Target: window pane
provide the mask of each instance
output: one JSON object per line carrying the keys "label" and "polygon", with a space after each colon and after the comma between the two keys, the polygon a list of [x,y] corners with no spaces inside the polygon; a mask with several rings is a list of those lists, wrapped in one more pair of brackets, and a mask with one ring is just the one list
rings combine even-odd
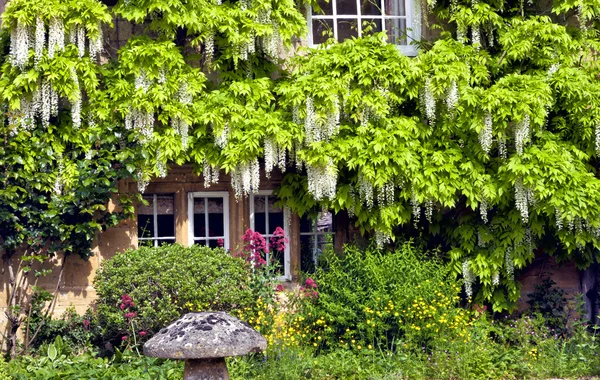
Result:
{"label": "window pane", "polygon": [[165,244],[174,244],[175,242],[175,240],[173,239],[160,239],[162,240],[158,240],[158,244],[160,245]]}
{"label": "window pane", "polygon": [[314,8],[311,14],[315,15],[319,15],[323,14],[327,15],[331,15],[333,14],[332,5],[332,1],[335,1],[333,0],[318,0],[318,5],[321,9],[322,12],[317,12]]}
{"label": "window pane", "polygon": [[362,35],[364,36],[382,31],[382,21],[379,19],[363,19],[362,22]]}
{"label": "window pane", "polygon": [[357,4],[356,0],[336,0],[337,2],[337,15],[357,15]]}
{"label": "window pane", "polygon": [[381,0],[362,0],[361,7],[361,15],[381,15]]}
{"label": "window pane", "polygon": [[205,217],[204,213],[200,214],[194,214],[194,237],[204,237],[206,232]]}
{"label": "window pane", "polygon": [[206,241],[204,240],[198,240],[194,242],[195,245],[206,246]]}
{"label": "window pane", "polygon": [[358,37],[358,23],[356,19],[337,19],[338,33],[338,41],[341,42],[349,38],[354,37]]}
{"label": "window pane", "polygon": [[174,196],[170,195],[157,195],[157,214],[160,215],[174,215]]}
{"label": "window pane", "polygon": [[305,214],[301,217],[300,224],[300,232],[312,232],[313,230],[313,223],[311,219],[309,218],[307,214]]}
{"label": "window pane", "polygon": [[153,219],[153,215],[146,215],[138,214],[138,237],[145,238],[149,238],[153,237],[154,226]]}
{"label": "window pane", "polygon": [[271,252],[270,253],[270,264],[275,266],[276,268],[276,273],[279,275],[283,275],[285,270],[284,265],[284,252],[273,251]]}
{"label": "window pane", "polygon": [[301,271],[306,272],[313,272],[315,268],[315,264],[313,260],[313,236],[308,236],[300,236],[301,269]]}
{"label": "window pane", "polygon": [[327,20],[320,19],[316,20],[313,20],[312,30],[313,44],[320,44],[326,42],[329,38],[333,37],[333,20]]}
{"label": "window pane", "polygon": [[174,215],[157,215],[158,229],[158,237],[171,237],[175,235]]}
{"label": "window pane", "polygon": [[277,200],[276,196],[269,196],[267,197],[268,203],[268,208],[270,213],[273,212],[281,212],[283,211],[281,207],[277,206],[276,205]]}
{"label": "window pane", "polygon": [[209,240],[208,243],[209,247],[214,248],[220,247],[219,246],[218,241],[216,240]]}
{"label": "window pane", "polygon": [[148,195],[144,196],[143,195],[143,199],[148,202],[148,205],[141,204],[143,203],[138,204],[138,211],[137,209],[138,214],[151,215],[153,214],[153,195],[147,196]]}
{"label": "window pane", "polygon": [[319,232],[332,232],[333,230],[333,213],[331,212],[320,212],[318,215],[316,222],[316,231]]}
{"label": "window pane", "polygon": [[223,198],[208,198],[209,223],[208,230],[208,236],[224,236],[224,219]]}
{"label": "window pane", "polygon": [[284,229],[284,217],[283,212],[279,212],[275,213],[269,213],[269,234],[273,233],[277,227],[282,227],[280,228]]}
{"label": "window pane", "polygon": [[265,220],[266,215],[265,211],[266,209],[265,196],[253,196],[254,202],[254,230],[264,235],[266,232],[266,218]]}
{"label": "window pane", "polygon": [[402,45],[407,45],[406,34],[406,21],[403,19],[389,19],[385,21],[386,25],[386,30],[388,38],[388,42],[393,44]]}
{"label": "window pane", "polygon": [[384,0],[385,2],[385,11],[386,15],[401,16],[406,16],[406,13],[405,4],[404,0]]}

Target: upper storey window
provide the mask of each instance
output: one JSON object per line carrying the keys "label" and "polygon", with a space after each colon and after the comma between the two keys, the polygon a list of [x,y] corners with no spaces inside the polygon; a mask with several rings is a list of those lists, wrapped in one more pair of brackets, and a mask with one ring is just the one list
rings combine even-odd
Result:
{"label": "upper storey window", "polygon": [[309,16],[309,44],[314,45],[321,44],[331,37],[340,42],[350,37],[360,37],[368,33],[385,31],[389,42],[398,45],[400,50],[406,55],[416,55],[416,47],[409,45],[421,32],[416,28],[413,5],[415,0],[327,0],[318,0],[321,12],[318,13],[314,8]]}

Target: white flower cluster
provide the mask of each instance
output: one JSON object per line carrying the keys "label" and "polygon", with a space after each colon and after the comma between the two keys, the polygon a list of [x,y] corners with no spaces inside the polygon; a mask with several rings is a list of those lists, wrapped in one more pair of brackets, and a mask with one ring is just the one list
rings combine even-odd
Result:
{"label": "white flower cluster", "polygon": [[515,182],[514,186],[515,190],[515,201],[517,210],[520,212],[523,224],[528,222],[529,214],[529,209],[528,211],[530,200],[531,194],[525,187],[523,183],[522,178],[518,178]]}
{"label": "white flower cluster", "polygon": [[563,227],[563,220],[562,213],[556,207],[555,210],[555,214],[556,224],[557,230],[561,230]]}
{"label": "white flower cluster", "polygon": [[532,237],[531,230],[528,226],[525,231],[524,238],[524,242],[527,249],[530,253],[533,249],[533,241]]}
{"label": "white flower cluster", "polygon": [[301,124],[302,122],[299,113],[299,107],[295,105],[294,105],[292,109],[292,121],[296,124]]}
{"label": "white flower cluster", "polygon": [[215,136],[215,143],[219,148],[224,149],[228,142],[229,128],[229,123],[225,122],[223,129],[220,134],[216,135]]}
{"label": "white flower cluster", "polygon": [[499,154],[500,158],[505,159],[507,158],[507,154],[506,141],[504,137],[500,137],[498,140],[498,144]]}
{"label": "white flower cluster", "polygon": [[525,115],[523,119],[516,125],[515,132],[515,144],[516,150],[518,155],[522,155],[524,146],[526,142],[530,139],[530,119],[529,115]]}
{"label": "white flower cluster", "polygon": [[160,157],[161,155],[160,148],[157,148],[156,155],[156,166],[158,174],[160,178],[165,178],[167,175],[167,169],[166,164]]}
{"label": "white flower cluster", "polygon": [[491,149],[493,138],[492,118],[491,113],[487,112],[484,117],[483,122],[484,127],[479,134],[479,141],[483,151],[488,155]]}
{"label": "white flower cluster", "polygon": [[53,192],[56,197],[61,196],[62,194],[63,189],[64,185],[62,179],[61,170],[59,167],[59,171],[56,176],[55,181],[53,188]]}
{"label": "white flower cluster", "polygon": [[595,148],[597,155],[600,155],[600,124],[597,124],[595,127],[595,132],[594,130],[595,138]]}
{"label": "white flower cluster", "polygon": [[478,230],[477,235],[477,243],[478,247],[482,248],[486,247],[486,242],[484,241],[480,230]]}
{"label": "white flower cluster", "polygon": [[340,113],[339,98],[336,96],[333,101],[332,109],[327,115],[327,119],[325,123],[324,127],[321,133],[321,139],[326,140],[332,137],[337,134],[339,130],[340,120]]}
{"label": "white flower cluster", "polygon": [[34,61],[37,67],[43,55],[43,51],[45,47],[45,24],[39,15],[36,19],[35,37],[34,48]]}
{"label": "white flower cluster", "polygon": [[76,28],[76,36],[77,42],[78,54],[80,58],[84,56],[85,54],[86,36],[86,32],[85,27],[77,25]]}
{"label": "white flower cluster", "polygon": [[360,201],[366,204],[368,209],[372,208],[374,204],[373,186],[361,173],[358,179],[358,183],[359,197]]}
{"label": "white flower cluster", "polygon": [[218,167],[210,165],[210,163],[204,158],[203,165],[203,172],[204,186],[207,190],[212,184],[218,184],[220,175],[220,170]]}
{"label": "white flower cluster", "polygon": [[514,275],[514,263],[512,259],[512,248],[508,247],[505,253],[505,267],[506,273],[509,279],[512,279]]}
{"label": "white flower cluster", "polygon": [[147,73],[144,69],[140,69],[140,72],[136,75],[135,79],[134,84],[136,90],[140,90],[140,89],[146,92],[148,91],[152,83],[151,82],[147,77]]}
{"label": "white flower cluster", "polygon": [[240,0],[240,6],[242,11],[244,11],[250,8],[251,8],[251,1],[249,0]]}
{"label": "white flower cluster", "polygon": [[56,116],[58,109],[58,94],[53,89],[49,81],[44,78],[39,82],[38,86],[33,95],[33,109],[34,113],[39,114],[43,125],[46,129],[48,127],[51,115]]}
{"label": "white flower cluster", "polygon": [[492,285],[494,286],[498,286],[500,283],[500,276],[499,272],[495,272],[492,276]]}
{"label": "white flower cluster", "polygon": [[476,25],[472,27],[472,39],[471,41],[476,50],[479,50],[481,47],[481,41],[480,26]]}
{"label": "white flower cluster", "polygon": [[71,80],[74,82],[76,90],[77,91],[74,98],[72,102],[72,108],[71,110],[73,126],[76,128],[81,128],[81,118],[82,96],[81,91],[78,79],[77,74],[74,67],[70,67],[70,72]]}
{"label": "white flower cluster", "polygon": [[416,194],[413,189],[411,200],[412,212],[414,220],[414,224],[415,228],[418,224],[420,219],[421,210],[421,207],[417,199]]}
{"label": "white flower cluster", "polygon": [[51,18],[50,22],[48,34],[48,57],[52,59],[57,51],[63,51],[65,46],[65,38],[64,25],[62,19],[58,18]]}
{"label": "white flower cluster", "polygon": [[327,199],[331,200],[335,197],[337,181],[337,169],[334,165],[333,160],[330,158],[327,165],[316,167],[312,165],[307,165],[308,187],[308,192],[313,196],[315,200],[319,201],[323,199]]}
{"label": "white flower cluster", "polygon": [[315,138],[316,135],[320,135],[318,127],[316,123],[316,117],[313,98],[309,96],[306,99],[306,115],[304,121],[305,132],[306,136],[306,140],[310,142],[312,141],[316,141]]}
{"label": "white flower cluster", "polygon": [[191,105],[193,99],[192,95],[189,90],[188,87],[187,83],[181,80],[180,85],[177,94],[179,103],[183,105]]}
{"label": "white flower cluster", "polygon": [[583,0],[579,0],[577,8],[577,14],[580,25],[581,30],[586,30],[587,28],[587,19],[585,15],[585,11],[584,4]]}
{"label": "white flower cluster", "polygon": [[247,163],[239,164],[237,166],[231,175],[232,182],[232,186],[235,192],[236,199],[239,199],[242,195],[246,196],[257,192],[260,184],[260,180],[259,163],[257,158]]}
{"label": "white flower cluster", "polygon": [[279,23],[275,20],[271,20],[271,23],[273,31],[271,34],[264,37],[263,40],[264,49],[267,54],[268,55],[273,58],[279,58],[279,52],[282,46],[282,41],[279,28]]}
{"label": "white flower cluster", "polygon": [[207,62],[209,66],[213,64],[212,63],[214,58],[215,45],[214,32],[211,31],[207,36],[204,42],[205,57],[205,61]]}
{"label": "white flower cluster", "polygon": [[479,205],[480,211],[480,215],[482,220],[484,224],[487,224],[488,222],[488,203],[486,198],[484,197],[482,197],[482,198]]}
{"label": "white flower cluster", "polygon": [[19,22],[15,28],[11,30],[11,41],[9,57],[11,64],[23,70],[28,61],[29,55],[30,38],[29,35],[29,28],[25,25]]}
{"label": "white flower cluster", "polygon": [[154,124],[154,114],[151,112],[143,111],[136,108],[130,108],[129,112],[125,115],[125,125],[126,129],[130,130],[134,130],[138,132],[140,137],[139,140],[142,142],[146,142],[150,140],[152,136]]}
{"label": "white flower cluster", "polygon": [[560,68],[560,64],[556,63],[553,63],[549,68],[547,73],[548,77],[552,77],[559,69]]}
{"label": "white flower cluster", "polygon": [[265,138],[264,143],[264,156],[265,174],[267,178],[270,178],[271,172],[274,168],[277,157],[277,147],[275,141],[271,138]]}
{"label": "white flower cluster", "polygon": [[425,115],[431,125],[435,124],[436,114],[436,103],[431,86],[431,80],[432,79],[428,78],[425,80],[425,84],[422,97],[422,101]]}
{"label": "white flower cluster", "polygon": [[137,186],[138,190],[140,193],[144,193],[147,186],[149,182],[148,178],[145,176],[142,170],[138,170],[137,175],[138,180],[137,181]]}
{"label": "white flower cluster", "polygon": [[103,52],[104,49],[103,44],[103,32],[102,28],[101,23],[98,23],[98,36],[93,39],[89,39],[89,47],[90,59],[93,61],[97,59],[99,55]]}
{"label": "white flower cluster", "polygon": [[455,108],[459,100],[459,92],[458,87],[456,81],[453,80],[450,85],[450,86],[447,91],[446,104],[449,111],[452,112]]}
{"label": "white flower cluster", "polygon": [[246,61],[248,60],[248,56],[252,55],[255,53],[256,49],[256,38],[253,30],[250,34],[250,36],[249,40],[244,43],[238,45],[237,49],[241,60]]}
{"label": "white flower cluster", "polygon": [[171,125],[174,130],[181,136],[182,147],[185,149],[187,148],[189,136],[189,124],[184,120],[178,117],[171,119]]}
{"label": "white flower cluster", "polygon": [[382,186],[379,190],[377,199],[380,207],[388,206],[394,204],[395,198],[394,189],[394,185],[391,181]]}
{"label": "white flower cluster", "polygon": [[433,200],[428,200],[425,205],[425,215],[428,222],[430,223],[432,222],[433,208]]}
{"label": "white flower cluster", "polygon": [[375,234],[375,239],[377,246],[381,248],[382,247],[386,244],[390,243],[391,239],[390,235],[386,233],[380,231],[376,231]]}
{"label": "white flower cluster", "polygon": [[472,288],[473,284],[475,281],[475,276],[472,271],[470,267],[470,262],[467,260],[465,260],[462,265],[462,271],[464,280],[465,292],[468,298],[472,297],[473,293],[473,289]]}

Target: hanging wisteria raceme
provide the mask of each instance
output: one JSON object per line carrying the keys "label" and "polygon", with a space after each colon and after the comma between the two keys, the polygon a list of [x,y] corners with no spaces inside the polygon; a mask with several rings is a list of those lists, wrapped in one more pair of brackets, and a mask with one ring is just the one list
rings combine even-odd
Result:
{"label": "hanging wisteria raceme", "polygon": [[497,286],[500,284],[500,276],[499,272],[495,272],[492,276],[492,285]]}
{"label": "hanging wisteria raceme", "polygon": [[138,180],[137,181],[137,186],[139,193],[144,193],[149,181],[147,177],[145,177],[144,173],[142,170],[138,170],[137,175]]}
{"label": "hanging wisteria raceme", "polygon": [[36,19],[35,39],[34,48],[34,61],[36,66],[38,65],[43,56],[43,51],[45,47],[45,24],[39,15]]}
{"label": "hanging wisteria raceme", "polygon": [[484,197],[482,197],[482,198],[479,205],[480,211],[480,215],[482,220],[484,224],[487,224],[488,222],[488,203],[486,198]]}
{"label": "hanging wisteria raceme", "polygon": [[152,137],[153,130],[154,124],[154,113],[130,107],[125,117],[125,125],[126,129],[130,130],[134,130],[139,133],[136,136],[140,142],[144,143],[149,141]]}
{"label": "hanging wisteria raceme", "polygon": [[34,102],[26,97],[23,97],[20,102],[21,107],[20,108],[20,113],[17,118],[21,127],[26,130],[30,130],[34,125],[35,113],[36,113],[35,109]]}
{"label": "hanging wisteria raceme", "polygon": [[338,133],[339,129],[340,121],[340,117],[339,98],[336,96],[333,101],[332,110],[328,113],[326,122],[323,130],[320,137],[323,141],[329,139]]}
{"label": "hanging wisteria raceme", "polygon": [[217,166],[212,166],[205,158],[203,164],[203,171],[204,187],[209,188],[212,184],[216,184],[219,182],[220,170]]}
{"label": "hanging wisteria raceme", "polygon": [[98,23],[98,36],[93,39],[89,39],[89,46],[90,60],[95,61],[103,51],[103,32],[101,23]]}
{"label": "hanging wisteria raceme", "polygon": [[71,112],[73,125],[76,129],[81,127],[81,118],[82,96],[81,91],[76,71],[74,66],[70,68],[71,79],[74,83],[76,89],[76,93],[72,102],[72,107]]}
{"label": "hanging wisteria raceme", "polygon": [[556,207],[555,209],[555,213],[556,225],[558,231],[562,230],[563,226],[563,220],[562,213]]}
{"label": "hanging wisteria raceme", "polygon": [[167,71],[164,67],[160,69],[159,70],[157,82],[160,84],[165,84],[167,81]]}
{"label": "hanging wisteria raceme", "polygon": [[361,202],[365,203],[368,209],[372,208],[374,204],[373,186],[368,180],[367,181],[361,173],[358,179],[358,185],[359,195]]}
{"label": "hanging wisteria raceme", "polygon": [[238,199],[242,196],[246,196],[258,192],[260,183],[259,163],[257,158],[256,158],[247,163],[238,164],[231,174],[232,186],[235,192],[236,199]]}
{"label": "hanging wisteria raceme", "polygon": [[157,149],[156,156],[156,166],[158,174],[160,178],[165,178],[167,175],[167,170],[166,163],[161,160],[160,155],[160,149]]}
{"label": "hanging wisteria raceme", "polygon": [[425,215],[428,222],[430,223],[432,222],[433,208],[433,202],[432,200],[428,200],[425,205]]}
{"label": "hanging wisteria raceme", "polygon": [[287,149],[284,147],[277,147],[277,163],[278,167],[282,173],[285,173],[286,169],[286,167]]}
{"label": "hanging wisteria raceme", "polygon": [[585,14],[584,8],[584,4],[583,0],[579,0],[577,8],[577,16],[579,21],[580,27],[583,30],[587,30],[587,20]]}
{"label": "hanging wisteria raceme", "polygon": [[505,256],[505,270],[508,278],[512,280],[514,276],[514,263],[512,259],[512,249],[513,248],[509,247],[506,249]]}
{"label": "hanging wisteria raceme", "polygon": [[308,192],[312,195],[315,200],[319,201],[323,199],[327,199],[331,200],[334,199],[336,193],[337,179],[337,169],[334,165],[332,159],[330,158],[326,166],[319,166],[307,165],[308,188]]}
{"label": "hanging wisteria raceme", "polygon": [[377,198],[379,206],[382,207],[393,205],[395,200],[394,195],[394,184],[390,182],[389,182],[380,187],[379,190]]}
{"label": "hanging wisteria raceme", "polygon": [[78,25],[76,30],[77,32],[77,42],[78,54],[81,59],[85,54],[86,38],[86,31],[84,26],[80,26]]}
{"label": "hanging wisteria raceme", "polygon": [[461,43],[461,44],[465,44],[467,41],[467,37],[468,29],[467,25],[462,22],[458,22],[457,25],[457,41]]}
{"label": "hanging wisteria raceme", "polygon": [[477,235],[477,244],[479,248],[485,248],[487,244],[486,243],[483,238],[480,230],[478,230]]}
{"label": "hanging wisteria raceme", "polygon": [[181,137],[182,146],[185,150],[186,149],[188,145],[189,133],[189,124],[184,120],[180,118],[176,118],[175,121],[175,129],[177,132]]}
{"label": "hanging wisteria raceme", "polygon": [[294,105],[292,109],[292,120],[294,123],[299,125],[302,124],[302,121],[299,115],[299,107],[295,105]]}
{"label": "hanging wisteria raceme", "polygon": [[493,138],[492,118],[491,113],[487,112],[484,117],[483,122],[484,127],[479,134],[479,141],[483,151],[488,155],[491,149]]}
{"label": "hanging wisteria raceme", "polygon": [[452,81],[449,88],[448,89],[447,94],[446,103],[448,110],[452,112],[456,106],[459,100],[459,92],[458,87],[456,81]]}
{"label": "hanging wisteria raceme", "polygon": [[515,190],[515,202],[517,210],[520,212],[522,221],[524,223],[528,223],[529,215],[529,196],[528,191],[525,187],[522,181],[522,178],[518,178],[515,182],[514,186]]}
{"label": "hanging wisteria raceme", "polygon": [[533,241],[532,237],[531,230],[528,226],[525,231],[524,240],[525,245],[529,253],[533,251]]}
{"label": "hanging wisteria raceme", "polygon": [[499,157],[503,159],[507,159],[507,154],[506,141],[504,137],[500,137],[498,140],[498,143]]}
{"label": "hanging wisteria raceme", "polygon": [[420,203],[419,203],[417,199],[416,194],[413,189],[413,191],[411,197],[411,202],[413,218],[415,228],[418,224],[420,219],[421,209]]}
{"label": "hanging wisteria raceme", "polygon": [[431,125],[435,124],[436,114],[436,103],[431,86],[431,79],[426,77],[425,84],[423,94],[423,105],[426,117]]}
{"label": "hanging wisteria raceme", "polygon": [[208,66],[212,66],[212,65],[214,58],[215,43],[214,38],[214,32],[211,31],[207,36],[205,39],[204,43],[205,61],[208,65]]}
{"label": "hanging wisteria raceme", "polygon": [[215,143],[219,148],[224,149],[227,144],[228,140],[229,130],[229,122],[226,121],[223,127],[223,129],[220,134],[215,134]]}
{"label": "hanging wisteria raceme", "polygon": [[524,146],[526,142],[530,139],[530,119],[529,115],[525,115],[523,119],[517,123],[515,130],[515,144],[516,150],[518,155],[522,155]]}
{"label": "hanging wisteria raceme", "polygon": [[191,105],[193,100],[192,95],[189,90],[188,87],[187,83],[181,80],[180,85],[177,94],[179,103],[183,105]]}
{"label": "hanging wisteria raceme", "polygon": [[308,142],[320,141],[321,136],[320,129],[316,122],[316,116],[314,106],[314,102],[312,97],[307,97],[306,102],[306,115],[304,121],[306,140]]}
{"label": "hanging wisteria raceme", "polygon": [[52,112],[52,87],[49,81],[44,78],[41,82],[40,96],[41,100],[40,109],[41,107],[40,114],[42,123],[45,128],[49,127],[49,123]]}
{"label": "hanging wisteria raceme", "polygon": [[62,19],[58,18],[51,18],[50,22],[48,34],[48,57],[52,59],[57,51],[59,52],[64,50],[65,44],[64,25]]}
{"label": "hanging wisteria raceme", "polygon": [[600,156],[600,124],[597,124],[595,127],[595,132],[594,130],[595,136],[595,146],[596,154]]}
{"label": "hanging wisteria raceme", "polygon": [[474,282],[475,282],[475,277],[471,270],[470,266],[470,262],[466,259],[463,263],[462,268],[463,277],[464,281],[465,292],[468,298],[472,297],[473,293],[473,291],[472,287]]}
{"label": "hanging wisteria raceme", "polygon": [[279,52],[282,46],[282,40],[280,34],[279,27],[279,23],[275,20],[271,20],[271,23],[273,31],[272,33],[264,37],[263,40],[264,49],[267,54],[268,55],[273,58],[279,58]]}
{"label": "hanging wisteria raceme", "polygon": [[18,21],[16,28],[11,30],[11,38],[10,53],[9,53],[11,65],[23,69],[28,62],[30,41],[29,32],[29,28],[25,25],[19,22]]}
{"label": "hanging wisteria raceme", "polygon": [[495,28],[491,23],[486,29],[486,31],[488,39],[488,43],[490,48],[493,48],[495,43],[494,38],[494,34]]}
{"label": "hanging wisteria raceme", "polygon": [[376,231],[375,234],[375,240],[378,247],[380,248],[387,244],[391,242],[391,238],[389,234],[380,231]]}
{"label": "hanging wisteria raceme", "polygon": [[58,116],[58,107],[59,97],[58,93],[50,83],[50,114],[55,117]]}
{"label": "hanging wisteria raceme", "polygon": [[275,142],[272,138],[265,138],[264,143],[264,158],[265,174],[267,178],[270,178],[271,172],[274,168],[277,157],[277,150]]}
{"label": "hanging wisteria raceme", "polygon": [[144,93],[148,92],[149,89],[152,83],[147,77],[147,73],[144,69],[140,69],[140,71],[138,75],[137,74],[135,78],[134,85],[136,90],[143,90]]}
{"label": "hanging wisteria raceme", "polygon": [[480,27],[477,25],[476,25],[472,27],[472,45],[476,48],[474,49],[479,50],[481,47],[481,42]]}
{"label": "hanging wisteria raceme", "polygon": [[77,46],[77,29],[78,29],[77,25],[74,25],[70,28],[69,33],[69,43]]}

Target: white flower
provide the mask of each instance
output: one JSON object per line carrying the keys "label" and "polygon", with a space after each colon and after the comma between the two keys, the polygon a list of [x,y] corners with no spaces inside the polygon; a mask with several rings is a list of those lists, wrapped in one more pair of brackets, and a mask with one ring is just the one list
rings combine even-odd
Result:
{"label": "white flower", "polygon": [[498,140],[499,157],[506,160],[507,156],[506,141],[504,137],[500,137]]}
{"label": "white flower", "polygon": [[511,251],[512,253],[512,248],[508,247],[505,253],[505,268],[507,276],[511,279],[513,278],[514,272],[514,264],[512,258]]}
{"label": "white flower", "polygon": [[335,196],[337,183],[337,169],[334,165],[333,160],[330,158],[326,166],[319,166],[307,165],[308,187],[308,192],[318,201],[324,199],[332,200]]}
{"label": "white flower", "polygon": [[272,138],[265,138],[264,143],[264,157],[265,173],[267,178],[271,178],[270,177],[271,172],[275,165],[277,158],[277,148],[275,143]]}
{"label": "white flower", "polygon": [[492,276],[492,285],[497,286],[500,284],[500,277],[499,272],[495,272]]}
{"label": "white flower", "polygon": [[375,238],[377,246],[381,248],[383,246],[391,241],[391,238],[389,234],[380,231],[376,231],[375,234]]}
{"label": "white flower", "polygon": [[219,180],[219,173],[220,171],[218,167],[210,165],[210,163],[205,159],[204,158],[203,165],[203,170],[204,186],[205,188],[209,188],[212,184],[217,184]]}
{"label": "white flower", "polygon": [[480,206],[479,204],[481,218],[485,225],[486,224],[488,223],[488,203],[486,198],[484,197],[483,196],[481,201],[480,202]]}
{"label": "white flower", "polygon": [[50,21],[48,36],[48,54],[49,58],[54,58],[55,51],[63,51],[65,46],[65,34],[64,27],[62,19],[56,18],[52,18]]}
{"label": "white flower", "polygon": [[430,223],[432,222],[433,206],[433,202],[432,200],[428,200],[426,203],[425,208],[425,215],[428,222]]}
{"label": "white flower", "polygon": [[360,200],[366,204],[368,209],[372,208],[374,204],[373,189],[373,185],[369,181],[365,179],[362,173],[359,177],[358,181],[359,189],[358,187]]}
{"label": "white flower", "polygon": [[470,263],[467,259],[463,263],[462,268],[465,290],[467,297],[472,297],[473,293],[472,286],[475,281],[475,276],[472,271],[470,267]]}
{"label": "white flower", "polygon": [[416,194],[413,189],[412,195],[411,196],[411,200],[412,212],[414,220],[414,224],[415,228],[418,224],[420,219],[421,210],[420,203],[418,202]]}
{"label": "white flower", "polygon": [[147,77],[147,73],[144,69],[140,69],[140,70],[139,74],[135,77],[135,80],[134,85],[136,90],[143,90],[143,92],[148,92],[149,88],[150,88],[151,82]]}
{"label": "white flower", "polygon": [[144,174],[141,170],[138,170],[137,176],[138,180],[137,183],[138,191],[143,194],[149,182],[145,175]]}
{"label": "white flower", "polygon": [[529,217],[528,212],[529,199],[528,192],[523,183],[522,178],[518,178],[515,182],[514,186],[515,190],[515,201],[517,210],[520,212],[523,223],[527,223]]}
{"label": "white flower", "polygon": [[516,125],[515,132],[515,144],[516,150],[518,155],[522,155],[524,146],[526,142],[530,139],[530,120],[529,115],[525,115],[523,119]]}
{"label": "white flower", "polygon": [[76,93],[72,101],[72,106],[71,110],[73,126],[76,128],[81,128],[81,117],[82,97],[78,79],[75,67],[70,68],[71,79],[74,83],[76,88]]}
{"label": "white flower", "polygon": [[10,55],[10,61],[12,65],[20,68],[23,70],[28,61],[29,55],[29,30],[27,26],[22,24],[23,23],[18,22],[16,28],[11,30],[11,43],[9,57]]}
{"label": "white flower", "polygon": [[78,54],[80,58],[84,56],[85,55],[86,35],[86,31],[84,26],[77,26],[77,42]]}
{"label": "white flower", "polygon": [[493,139],[492,118],[491,113],[487,112],[484,117],[484,122],[483,120],[484,127],[479,134],[479,140],[483,151],[487,154],[490,152],[492,144]]}
{"label": "white flower", "polygon": [[459,92],[458,87],[456,81],[453,80],[451,83],[449,88],[447,92],[446,104],[449,111],[453,111],[457,104],[459,100]]}
{"label": "white flower", "polygon": [[431,87],[431,79],[427,78],[425,82],[424,93],[423,95],[424,101],[425,116],[429,121],[430,125],[433,125],[435,123],[436,115],[436,102]]}
{"label": "white flower", "polygon": [[179,103],[183,105],[191,105],[193,100],[192,95],[189,90],[188,87],[187,83],[181,80],[180,85],[177,94]]}
{"label": "white flower", "polygon": [[256,158],[247,163],[239,164],[232,172],[231,178],[232,182],[232,186],[235,192],[236,199],[239,199],[242,195],[246,196],[258,192],[260,181],[260,175],[258,159]]}
{"label": "white flower", "polygon": [[556,208],[555,207],[555,212],[556,226],[558,230],[561,230],[563,227],[563,220],[562,213]]}
{"label": "white flower", "polygon": [[212,65],[212,64],[214,57],[215,42],[214,39],[214,32],[211,31],[207,36],[204,42],[205,54],[205,60],[208,64],[209,66]]}
{"label": "white flower", "polygon": [[377,199],[380,207],[388,206],[394,204],[395,199],[394,198],[394,184],[391,182],[387,182],[389,183],[384,184],[379,190]]}
{"label": "white flower", "polygon": [[103,45],[103,32],[101,23],[98,23],[98,35],[96,38],[92,39],[89,40],[89,45],[90,59],[95,60],[98,58],[99,54],[101,54],[104,48]]}
{"label": "white flower", "polygon": [[481,40],[480,29],[478,25],[472,27],[472,45],[477,49],[475,50],[479,50],[481,46]]}
{"label": "white flower", "polygon": [[45,25],[40,16],[36,18],[35,40],[34,53],[34,60],[36,65],[39,63],[43,55],[43,51],[45,47]]}
{"label": "white flower", "polygon": [[229,123],[225,122],[223,129],[220,134],[216,135],[215,136],[215,144],[222,149],[224,149],[227,144],[228,140],[229,130]]}

